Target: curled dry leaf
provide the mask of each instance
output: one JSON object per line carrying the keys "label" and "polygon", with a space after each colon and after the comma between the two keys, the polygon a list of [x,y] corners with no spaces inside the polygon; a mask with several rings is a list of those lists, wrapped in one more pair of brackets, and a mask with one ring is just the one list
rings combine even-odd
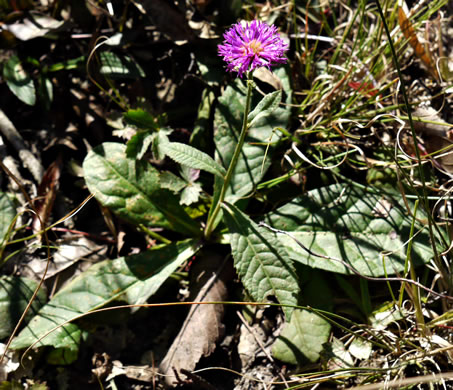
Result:
{"label": "curled dry leaf", "polygon": [[414,129],[424,137],[426,150],[430,154],[441,155],[434,159],[434,165],[449,173],[453,173],[453,143],[452,128],[450,124],[446,123],[441,119],[436,111],[431,107],[422,107],[415,110],[413,114],[414,120]]}
{"label": "curled dry leaf", "polygon": [[270,85],[276,90],[281,90],[283,89],[283,85],[281,80],[276,74],[272,72],[268,69],[264,67],[262,67],[255,70],[253,76],[260,81],[261,81]]}
{"label": "curled dry leaf", "polygon": [[[181,329],[160,365],[160,371],[166,375],[166,383],[171,386],[175,380],[174,369],[178,374],[181,370],[192,371],[202,356],[208,356],[214,351],[217,341],[221,335],[223,328],[222,320],[224,312],[224,305],[193,305],[190,310],[183,324]],[[227,296],[226,284],[231,275],[231,265],[218,256],[214,255],[206,255],[198,259],[192,271],[196,278],[192,286],[193,291],[191,300],[198,302],[207,301],[224,301]]]}

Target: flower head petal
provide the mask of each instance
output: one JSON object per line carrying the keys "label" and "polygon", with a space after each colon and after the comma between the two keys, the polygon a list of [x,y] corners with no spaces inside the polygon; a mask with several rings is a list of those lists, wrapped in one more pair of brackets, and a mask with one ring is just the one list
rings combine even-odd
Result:
{"label": "flower head petal", "polygon": [[224,33],[224,43],[218,46],[219,55],[227,62],[227,67],[228,71],[237,71],[239,78],[246,72],[251,71],[259,67],[267,67],[268,69],[277,64],[286,63],[286,58],[284,58],[284,54],[288,47],[287,43],[281,38],[275,26],[266,24],[265,22],[254,20],[250,23],[246,23],[244,27],[240,22],[234,25]]}

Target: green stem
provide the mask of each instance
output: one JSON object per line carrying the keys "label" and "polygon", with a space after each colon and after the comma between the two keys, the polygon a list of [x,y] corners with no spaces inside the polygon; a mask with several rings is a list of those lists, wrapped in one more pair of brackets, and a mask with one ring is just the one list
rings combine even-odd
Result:
{"label": "green stem", "polygon": [[242,127],[238,142],[235,149],[224,180],[218,200],[212,204],[212,213],[209,214],[205,230],[205,238],[208,240],[215,226],[215,221],[219,213],[232,177],[235,168],[244,143],[248,128],[248,116],[250,109],[253,86],[253,82],[250,74],[247,80],[247,91],[245,109]]}
{"label": "green stem", "polygon": [[157,233],[158,232],[153,231],[142,224],[139,225],[140,229],[151,237],[165,244],[169,244],[173,242],[171,241]]}

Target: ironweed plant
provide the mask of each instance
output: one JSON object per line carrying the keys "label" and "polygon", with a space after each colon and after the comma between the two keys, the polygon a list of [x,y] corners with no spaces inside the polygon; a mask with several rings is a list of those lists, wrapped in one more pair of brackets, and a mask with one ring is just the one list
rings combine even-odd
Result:
{"label": "ironweed plant", "polygon": [[[73,319],[101,310],[113,301],[123,301],[130,307],[145,304],[171,278],[186,278],[182,268],[215,252],[222,255],[218,270],[231,263],[239,280],[245,302],[214,301],[212,305],[244,304],[276,306],[284,323],[279,337],[272,341],[271,357],[298,367],[315,367],[320,370],[291,378],[295,389],[327,381],[343,386],[409,377],[417,365],[418,372],[451,371],[450,356],[443,361],[440,349],[452,347],[444,327],[451,321],[452,286],[450,259],[451,218],[446,211],[451,191],[450,136],[451,123],[431,112],[441,113],[451,100],[451,75],[444,56],[446,18],[443,12],[447,1],[435,0],[429,6],[422,1],[406,12],[394,2],[357,2],[355,9],[340,2],[307,3],[270,1],[265,3],[246,2],[242,10],[249,20],[235,23],[216,41],[212,64],[194,56],[203,89],[197,117],[189,139],[168,124],[167,113],[158,115],[141,103],[132,109],[116,87],[112,73],[102,88],[125,110],[120,121],[131,134],[126,142],[105,142],[91,149],[82,163],[87,188],[101,206],[145,236],[150,248],[139,253],[96,263],[56,293],[10,344],[13,349],[48,346],[64,351],[66,361],[73,362],[88,331]],[[112,61],[117,73],[143,70],[132,61],[120,61],[106,49],[98,55],[104,73]],[[435,41],[437,61],[419,41],[422,26],[427,40]],[[109,40],[97,44],[89,59],[97,59],[97,51],[114,44]],[[424,76],[418,79],[411,76],[413,69]],[[3,233],[7,242],[11,229]],[[434,381],[431,376],[419,381]]]}

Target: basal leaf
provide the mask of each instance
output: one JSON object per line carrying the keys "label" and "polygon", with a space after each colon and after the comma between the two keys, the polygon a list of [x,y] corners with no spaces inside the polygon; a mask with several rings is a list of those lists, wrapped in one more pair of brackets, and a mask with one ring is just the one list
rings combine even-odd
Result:
{"label": "basal leaf", "polygon": [[[79,315],[102,307],[112,301],[122,299],[131,304],[145,302],[182,263],[196,252],[197,248],[194,239],[181,242],[131,256],[108,260],[95,264],[56,294],[38,313],[13,341],[12,348],[17,349],[27,348],[56,326]],[[38,346],[48,345],[57,348],[65,348],[74,349],[80,341],[81,331],[77,324],[72,323],[63,326],[51,333],[40,342]]]}
{"label": "basal leaf", "polygon": [[162,149],[162,152],[175,161],[191,168],[203,170],[223,178],[226,174],[225,169],[215,161],[207,154],[189,145],[176,142],[169,142],[167,143],[162,143],[158,146]]}
{"label": "basal leaf", "polygon": [[330,333],[331,327],[328,321],[316,314],[307,310],[294,310],[290,321],[286,323],[281,333],[272,347],[272,353],[274,357],[286,363],[295,364],[301,364],[307,361],[313,363],[317,361],[323,348],[323,344],[328,341]]}
{"label": "basal leaf", "polygon": [[[339,184],[310,191],[305,195],[297,198],[266,216],[266,222],[275,228],[288,232],[313,253],[330,258],[328,259],[312,255],[299,246],[294,239],[284,234],[278,234],[278,238],[292,259],[312,267],[351,275],[352,271],[336,259],[341,259],[362,274],[372,276],[385,276],[385,271],[389,274],[400,272],[404,269],[407,245],[412,217],[407,213],[401,197],[387,195],[381,196],[350,186]],[[412,249],[412,257],[416,264],[426,263],[434,256],[426,227],[417,221]],[[417,215],[418,221],[426,219],[426,214],[419,208]]]}
{"label": "basal leaf", "polygon": [[6,193],[0,192],[0,246],[7,235],[11,224],[16,215],[16,210],[13,202],[10,196]]}
{"label": "basal leaf", "polygon": [[[287,127],[290,111],[289,107],[278,107],[267,115],[258,117],[258,113],[254,114],[255,118],[253,125],[249,128],[243,149],[232,177],[229,191],[226,196],[234,194],[238,197],[248,195],[260,181],[269,167],[274,145],[279,139],[279,133],[273,133],[273,129],[280,127]],[[245,103],[245,88],[241,80],[237,79],[235,83],[227,87],[222,95],[218,100],[218,105],[215,112],[214,123],[214,140],[216,148],[216,159],[224,168],[229,166],[241,129]],[[255,108],[262,96],[256,92],[253,96],[251,108]],[[283,68],[275,70],[282,79],[288,79],[286,72]],[[288,83],[284,82],[287,99],[291,97]],[[266,155],[267,143],[271,143],[269,148]],[[277,99],[278,93],[272,97]]]}
{"label": "basal leaf", "polygon": [[87,156],[83,164],[85,179],[88,187],[102,205],[110,208],[120,217],[134,224],[143,224],[147,226],[162,227],[178,231],[185,234],[200,235],[200,230],[198,224],[190,218],[180,205],[176,196],[169,191],[161,188],[159,180],[159,172],[151,165],[145,161],[138,161],[126,157],[126,146],[116,143],[104,143],[91,151]]}
{"label": "basal leaf", "polygon": [[[130,287],[125,290],[125,297],[128,303],[133,304],[145,303],[149,297],[153,295],[168,277],[185,261],[195,254],[199,248],[199,244],[194,240],[186,240],[178,243],[169,245],[161,249],[147,252],[149,256],[139,261],[134,261],[134,265],[131,268],[141,272],[139,279]],[[141,269],[141,262],[146,263],[145,269]],[[145,278],[143,272],[145,272],[150,275]],[[145,262],[155,262],[154,266]],[[152,268],[147,271],[147,267]]]}
{"label": "basal leaf", "polygon": [[[275,296],[280,304],[296,305],[298,295],[300,290],[297,277],[290,259],[284,248],[272,233],[260,227],[234,206],[229,204],[224,211],[224,218],[230,233],[230,241],[235,267],[242,282],[249,293],[256,301],[264,301],[270,296]],[[289,318],[293,308],[283,308],[285,315]]]}
{"label": "basal leaf", "polygon": [[26,104],[30,105],[34,105],[36,101],[36,94],[35,87],[33,81],[23,67],[22,63],[17,56],[13,55],[4,63],[3,72],[3,76],[9,88],[17,97],[19,99]]}
{"label": "basal leaf", "polygon": [[[9,336],[16,325],[29,302],[34,292],[38,285],[38,283],[32,280],[23,277],[7,276],[2,276],[0,279],[0,339],[2,339]],[[31,307],[25,319],[27,321],[32,317],[47,300],[45,289],[44,288],[39,291],[37,296],[33,302]]]}

